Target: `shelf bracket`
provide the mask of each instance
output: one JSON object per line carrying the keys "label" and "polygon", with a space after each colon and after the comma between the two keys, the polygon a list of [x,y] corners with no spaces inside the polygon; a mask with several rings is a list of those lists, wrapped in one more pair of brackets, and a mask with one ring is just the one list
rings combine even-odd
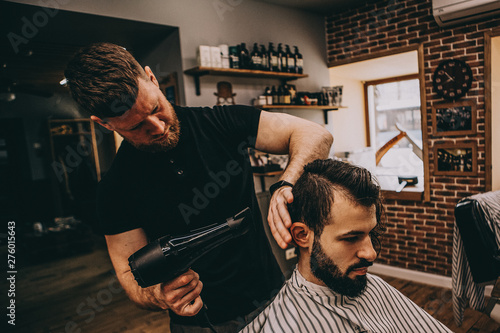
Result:
{"label": "shelf bracket", "polygon": [[333,108],[329,109],[323,109],[324,117],[324,124],[327,125],[328,123],[328,112],[331,111],[338,110],[338,108]]}
{"label": "shelf bracket", "polygon": [[201,95],[200,86],[200,82],[199,75],[194,75],[193,78],[194,76],[195,90],[196,96],[200,96]]}

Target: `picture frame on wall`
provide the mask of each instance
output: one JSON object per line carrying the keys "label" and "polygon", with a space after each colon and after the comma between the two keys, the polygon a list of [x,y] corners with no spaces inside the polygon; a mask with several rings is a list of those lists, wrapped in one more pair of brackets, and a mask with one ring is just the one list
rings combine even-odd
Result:
{"label": "picture frame on wall", "polygon": [[176,71],[171,73],[165,77],[161,78],[160,83],[159,82],[160,89],[170,103],[175,105],[179,105],[180,101],[179,102],[178,84],[177,75]]}
{"label": "picture frame on wall", "polygon": [[432,114],[433,136],[457,136],[472,135],[476,134],[476,117],[477,117],[475,100],[464,100],[462,101],[436,104],[432,106]]}
{"label": "picture frame on wall", "polygon": [[450,142],[448,143],[436,143],[434,146],[434,174],[437,175],[473,176],[477,175],[477,146],[476,142],[458,142],[456,143]]}

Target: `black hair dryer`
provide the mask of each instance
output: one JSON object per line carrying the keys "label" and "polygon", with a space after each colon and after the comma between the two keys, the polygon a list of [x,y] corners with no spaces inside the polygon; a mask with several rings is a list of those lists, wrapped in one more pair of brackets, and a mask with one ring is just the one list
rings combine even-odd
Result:
{"label": "black hair dryer", "polygon": [[160,238],[148,244],[133,254],[129,258],[129,264],[133,274],[139,285],[144,288],[163,282],[169,281],[184,273],[201,257],[209,251],[221,245],[229,240],[244,234],[249,230],[249,221],[248,217],[251,211],[250,208],[246,208],[234,216],[229,218],[223,224],[215,224],[199,229],[195,230],[188,234],[179,236],[172,236],[168,235]]}
{"label": "black hair dryer", "polygon": [[[139,285],[143,288],[151,286],[160,283],[169,281],[179,276],[185,272],[199,259],[209,251],[223,244],[229,240],[244,234],[249,230],[251,217],[250,218],[251,210],[247,207],[236,215],[227,219],[223,224],[215,224],[199,229],[195,230],[188,234],[179,236],[172,236],[168,235],[160,238],[148,244],[133,254],[129,258],[129,265],[134,276]],[[205,307],[203,307],[200,315],[206,318]]]}

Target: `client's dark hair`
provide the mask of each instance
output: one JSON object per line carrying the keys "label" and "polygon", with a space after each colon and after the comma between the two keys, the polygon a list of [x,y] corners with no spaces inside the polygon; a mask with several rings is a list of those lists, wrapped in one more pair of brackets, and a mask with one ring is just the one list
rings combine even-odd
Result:
{"label": "client's dark hair", "polygon": [[324,228],[329,222],[330,214],[334,200],[334,192],[340,193],[353,203],[368,207],[375,206],[376,212],[377,225],[371,232],[372,241],[378,252],[380,248],[380,235],[385,229],[382,219],[383,209],[379,186],[369,171],[364,168],[343,162],[329,159],[325,160],[316,160],[304,166],[304,172],[294,186],[292,191],[294,198],[293,202],[289,205],[289,211],[293,222],[301,221],[314,231],[316,237],[320,236]]}
{"label": "client's dark hair", "polygon": [[96,43],[80,49],[69,62],[64,73],[72,96],[81,108],[101,118],[106,118],[120,116],[134,105],[138,94],[138,78],[146,75],[141,66],[131,54],[122,47],[111,43]]}

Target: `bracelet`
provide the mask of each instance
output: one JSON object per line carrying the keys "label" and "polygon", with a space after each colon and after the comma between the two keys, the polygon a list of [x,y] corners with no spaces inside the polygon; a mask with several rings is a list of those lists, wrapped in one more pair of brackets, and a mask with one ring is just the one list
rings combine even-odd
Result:
{"label": "bracelet", "polygon": [[293,184],[284,180],[280,180],[282,181],[279,181],[270,186],[269,191],[272,197],[275,191],[282,187],[287,186],[293,187]]}

